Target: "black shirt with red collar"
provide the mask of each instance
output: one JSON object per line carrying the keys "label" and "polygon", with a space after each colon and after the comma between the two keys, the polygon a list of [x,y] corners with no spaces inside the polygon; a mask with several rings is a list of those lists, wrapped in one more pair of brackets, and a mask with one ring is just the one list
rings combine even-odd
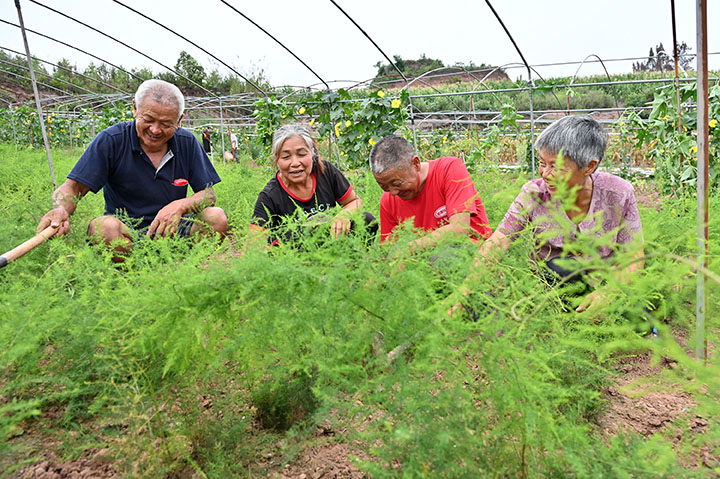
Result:
{"label": "black shirt with red collar", "polygon": [[[272,231],[276,230],[299,210],[304,216],[312,216],[330,209],[337,205],[350,195],[353,190],[352,186],[337,167],[326,161],[322,160],[324,164],[324,175],[312,175],[313,183],[312,194],[307,198],[301,198],[291,193],[283,183],[278,173],[269,181],[259,195],[255,205],[251,225]],[[291,234],[285,234],[286,239],[290,239]],[[271,237],[271,242],[277,241]]]}

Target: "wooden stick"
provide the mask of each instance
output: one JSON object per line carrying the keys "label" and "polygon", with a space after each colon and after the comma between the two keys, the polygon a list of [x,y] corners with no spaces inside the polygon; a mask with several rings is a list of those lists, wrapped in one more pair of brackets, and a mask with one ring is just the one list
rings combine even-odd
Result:
{"label": "wooden stick", "polygon": [[7,252],[0,256],[0,269],[9,263],[22,256],[41,244],[46,240],[53,236],[57,231],[58,227],[48,226],[44,230],[15,248]]}

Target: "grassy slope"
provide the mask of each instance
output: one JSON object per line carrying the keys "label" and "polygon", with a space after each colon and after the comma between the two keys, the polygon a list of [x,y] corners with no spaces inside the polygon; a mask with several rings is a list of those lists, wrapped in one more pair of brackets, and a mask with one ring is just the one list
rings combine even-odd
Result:
{"label": "grassy slope", "polygon": [[[0,446],[1,461],[8,476],[48,447],[33,442],[40,437],[66,459],[76,457],[88,448],[108,447],[126,477],[163,477],[185,469],[200,470],[209,477],[257,476],[278,470],[263,455],[277,448],[288,461],[303,445],[317,441],[299,421],[308,416],[312,424],[329,423],[338,434],[332,440],[352,444],[374,477],[630,477],[711,476],[711,469],[681,469],[668,434],[660,433],[645,441],[633,434],[607,438],[594,431],[595,417],[603,411],[602,389],[617,353],[650,349],[680,361],[667,383],[692,395],[697,407],[675,420],[682,426],[698,415],[717,418],[718,364],[714,358],[708,368],[697,367],[673,342],[666,326],[690,327],[695,285],[690,266],[669,259],[670,252],[688,257],[694,234],[692,201],[662,199],[662,209],[642,208],[647,252],[653,255],[642,278],[620,291],[596,319],[565,312],[563,301],[526,268],[527,247],[522,240],[498,264],[501,276],[487,272],[477,281],[473,307],[481,320],[445,319],[446,299],[468,272],[472,251],[460,245],[409,258],[400,245],[394,253],[404,260],[404,270],[387,261],[387,249],[374,245],[367,249],[357,237],[327,242],[327,230],[309,236],[302,249],[278,248],[271,255],[252,250],[240,257],[226,245],[166,240],[137,247],[126,269],[112,268],[108,253],[86,245],[84,231],[87,221],[102,212],[102,196],[90,194],[78,208],[69,237],[42,246],[0,272],[0,381],[0,432],[6,437],[26,433]],[[50,188],[44,154],[0,147],[0,250],[5,251],[31,236],[39,217],[49,207]],[[241,244],[256,196],[270,172],[230,165],[218,166],[223,182],[217,187],[218,205],[226,210]],[[492,225],[496,225],[522,183],[492,171],[475,177]],[[647,301],[654,302],[663,340],[651,342],[634,334]],[[705,433],[685,438],[680,453],[718,447],[718,423],[712,419]],[[377,213],[380,191],[370,176],[357,176],[352,180],[368,210]],[[56,151],[57,178],[63,180],[78,154]],[[402,360],[388,366],[383,352],[409,341],[410,347]],[[259,427],[263,424],[298,423],[288,432],[275,432]],[[711,282],[710,305],[717,304],[718,285]],[[712,227],[712,253],[717,254],[718,230]],[[711,344],[716,342],[717,327],[711,322]],[[430,253],[440,254],[439,261],[428,262]]]}

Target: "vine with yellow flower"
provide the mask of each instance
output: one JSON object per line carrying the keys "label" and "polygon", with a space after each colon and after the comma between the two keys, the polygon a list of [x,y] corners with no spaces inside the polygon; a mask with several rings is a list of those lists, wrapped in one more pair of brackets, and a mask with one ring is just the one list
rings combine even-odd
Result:
{"label": "vine with yellow flower", "polygon": [[339,155],[343,167],[355,168],[366,165],[370,149],[382,137],[397,133],[402,134],[407,131],[409,96],[407,90],[402,90],[394,98],[381,89],[366,93],[365,97],[355,97],[344,88],[333,91],[324,91],[307,94],[296,98],[293,103],[278,100],[273,98],[269,101],[262,99],[255,103],[256,132],[261,139],[269,144],[273,131],[283,124],[295,121],[305,122],[315,129],[323,141],[333,140],[335,154]]}
{"label": "vine with yellow flower", "polygon": [[[655,160],[655,179],[666,193],[673,192],[692,194],[697,182],[697,112],[695,104],[697,95],[695,83],[687,83],[680,86],[681,117],[681,127],[678,123],[679,119],[675,89],[673,85],[658,88],[651,103],[652,109],[646,121],[637,111],[627,111],[618,121],[616,126],[623,132],[633,132],[636,146],[648,145],[649,151],[648,155]],[[710,173],[709,184],[710,188],[716,188],[720,182],[720,88],[720,84],[709,88],[709,169]]]}

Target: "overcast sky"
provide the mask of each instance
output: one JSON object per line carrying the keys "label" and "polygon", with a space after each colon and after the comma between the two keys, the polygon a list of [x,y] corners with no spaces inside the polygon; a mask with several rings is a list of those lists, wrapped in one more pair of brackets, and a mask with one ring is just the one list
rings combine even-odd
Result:
{"label": "overcast sky", "polygon": [[[646,56],[650,47],[662,42],[670,53],[672,41],[670,0],[491,0],[530,64],[577,62],[594,53],[605,60]],[[336,0],[391,58],[395,54],[411,60],[423,54],[451,65],[456,62],[503,65],[521,60],[485,1],[459,0],[361,0]],[[267,0],[263,1],[227,0],[233,5],[284,43],[324,79],[362,81],[373,77],[382,55],[329,0]],[[120,0],[190,39],[248,76],[261,70],[272,84],[306,86],[320,81],[271,39],[219,0]],[[111,0],[37,0],[125,42],[168,66],[174,66],[181,50],[186,50],[208,69],[217,66],[224,75],[230,72],[203,52],[156,25]],[[156,72],[164,70],[158,64],[74,22],[26,0],[20,0],[26,27],[59,39],[126,68],[148,67]],[[76,51],[29,33],[30,51],[39,58],[55,62],[64,56],[83,70],[92,59]],[[695,0],[676,0],[677,37],[691,46],[693,54],[697,50]],[[720,52],[720,1],[708,1],[709,52]],[[0,47],[23,51],[20,30],[0,23]],[[573,75],[578,65],[537,68],[544,77]],[[18,17],[13,0],[0,1],[0,18],[18,24]],[[606,65],[611,73],[631,72],[631,62],[611,62]],[[600,65],[584,65],[580,74],[601,74]],[[709,57],[711,69],[720,69],[720,54]],[[513,78],[526,73],[524,69],[508,70]]]}

